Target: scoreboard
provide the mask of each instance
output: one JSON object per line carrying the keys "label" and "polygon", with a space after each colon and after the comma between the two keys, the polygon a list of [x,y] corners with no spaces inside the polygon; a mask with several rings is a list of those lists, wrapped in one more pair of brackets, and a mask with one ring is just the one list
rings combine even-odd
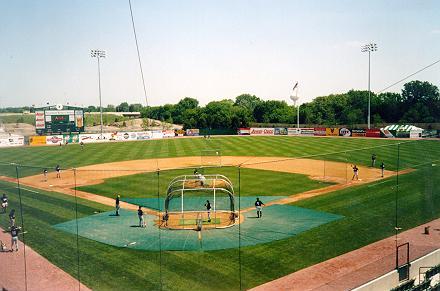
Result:
{"label": "scoreboard", "polygon": [[[50,107],[42,109],[37,109],[35,112],[35,119],[36,117],[35,125],[37,134],[41,135],[60,134],[65,133],[80,132],[84,132],[84,112],[82,108],[75,108],[77,109],[71,107],[65,110],[62,109],[58,110],[57,108],[53,109]],[[64,108],[61,106],[56,106],[59,108]]]}

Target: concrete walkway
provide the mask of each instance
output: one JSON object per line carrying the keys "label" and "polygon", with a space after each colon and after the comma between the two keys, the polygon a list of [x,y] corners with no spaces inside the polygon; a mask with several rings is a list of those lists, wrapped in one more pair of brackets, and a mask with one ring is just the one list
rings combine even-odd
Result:
{"label": "concrete walkway", "polygon": [[90,289],[80,283],[74,278],[48,261],[29,247],[26,247],[26,273],[25,270],[24,247],[23,242],[19,241],[19,251],[10,252],[11,242],[11,237],[9,233],[0,228],[0,240],[6,244],[8,252],[0,252],[0,289],[3,288],[9,291],[19,291],[26,290],[31,291],[33,290],[38,291],[42,290],[49,291],[57,291],[61,290],[66,291],[86,291]]}
{"label": "concrete walkway", "polygon": [[[326,261],[301,270],[251,289],[255,291],[306,290],[322,291],[327,290],[350,290],[391,271],[395,269],[396,260],[395,253],[396,244],[395,235],[385,239]],[[403,232],[398,235],[397,243],[400,245],[407,242],[410,242],[410,261],[414,260],[440,248],[440,218],[428,223]],[[402,250],[405,254],[399,255],[399,260],[400,264],[406,260],[406,250]],[[423,234],[424,227],[429,225],[431,230],[429,235]]]}

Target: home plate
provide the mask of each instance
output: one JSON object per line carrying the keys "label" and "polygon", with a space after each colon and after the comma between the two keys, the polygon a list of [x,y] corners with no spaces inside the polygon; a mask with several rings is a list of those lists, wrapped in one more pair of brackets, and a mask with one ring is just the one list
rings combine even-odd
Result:
{"label": "home plate", "polygon": [[52,187],[54,185],[50,184],[49,187]]}

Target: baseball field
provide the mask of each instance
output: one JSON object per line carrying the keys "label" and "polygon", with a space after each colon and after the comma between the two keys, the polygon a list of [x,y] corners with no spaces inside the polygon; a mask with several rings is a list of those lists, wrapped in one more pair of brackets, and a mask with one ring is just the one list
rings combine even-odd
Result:
{"label": "baseball field", "polygon": [[[0,150],[0,190],[8,195],[11,209],[17,209],[17,222],[24,227],[24,243],[52,263],[94,290],[231,290],[248,289],[394,235],[396,227],[407,230],[440,217],[437,206],[440,201],[438,158],[440,154],[440,143],[435,140],[397,140],[353,138],[285,137],[237,137],[187,138],[129,142],[61,146],[9,148]],[[156,227],[163,212],[168,186],[175,177],[193,174],[194,168],[206,175],[223,175],[231,181],[234,189],[235,210],[241,215],[234,226],[223,229],[201,230],[201,237],[193,230],[173,230]],[[205,199],[213,200],[207,193],[175,199],[175,206],[203,212]],[[146,228],[138,227],[136,209],[140,204],[146,212]],[[256,218],[254,203],[258,196],[265,204],[262,218]],[[114,197],[121,195],[121,216],[114,217]],[[0,227],[5,230],[9,222],[6,214],[0,214]],[[353,165],[359,167],[359,179],[353,179]],[[53,170],[57,164],[62,167],[60,179]],[[383,162],[385,166],[383,178],[379,165]],[[218,196],[218,208],[226,200]],[[45,168],[49,170],[48,178],[42,174]],[[208,223],[205,216],[203,224],[215,224],[217,220]],[[374,166],[371,158],[373,154],[377,157]],[[209,152],[211,157],[204,157],[202,152]]]}

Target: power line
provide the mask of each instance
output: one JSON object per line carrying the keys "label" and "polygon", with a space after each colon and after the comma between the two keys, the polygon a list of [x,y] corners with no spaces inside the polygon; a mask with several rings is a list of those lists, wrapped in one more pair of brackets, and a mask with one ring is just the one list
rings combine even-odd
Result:
{"label": "power line", "polygon": [[135,26],[131,2],[131,0],[128,0],[130,9],[131,19],[133,30],[135,41],[137,51],[138,59],[140,70],[142,81],[144,94],[145,98],[146,106],[148,106],[148,99],[146,89],[145,82],[142,65],[141,59],[138,42]]}
{"label": "power line", "polygon": [[376,93],[379,94],[392,87],[417,74],[435,65],[440,62],[440,59],[436,61],[411,74],[400,80],[390,85],[383,89]]}

